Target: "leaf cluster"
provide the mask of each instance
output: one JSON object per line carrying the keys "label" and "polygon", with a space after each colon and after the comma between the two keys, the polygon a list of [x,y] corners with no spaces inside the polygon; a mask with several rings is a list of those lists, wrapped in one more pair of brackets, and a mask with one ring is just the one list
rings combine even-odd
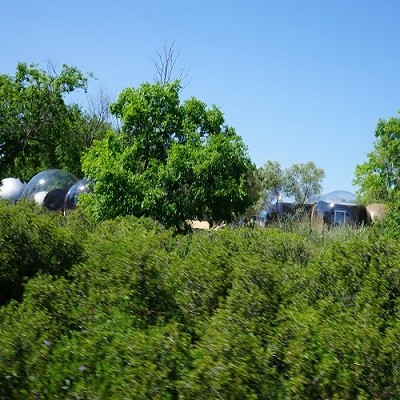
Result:
{"label": "leaf cluster", "polygon": [[24,280],[33,277],[39,272],[46,273],[56,276],[65,275],[72,266],[84,258],[84,251],[82,240],[91,224],[85,218],[80,221],[78,215],[73,216],[68,222],[60,215],[52,215],[39,206],[28,202],[23,204],[19,202],[13,207],[4,201],[0,201],[0,304],[4,304],[11,299],[21,299]]}
{"label": "leaf cluster", "polygon": [[18,63],[14,76],[0,75],[0,177],[14,176],[26,181],[39,172],[45,169],[56,168],[64,169],[78,176],[82,175],[80,164],[80,158],[82,154],[91,144],[94,137],[100,137],[106,124],[93,122],[98,118],[84,112],[79,105],[67,103],[67,96],[74,92],[86,91],[88,86],[88,78],[75,67],[63,65],[58,74],[54,68],[48,72],[41,69],[35,64]]}
{"label": "leaf cluster", "polygon": [[395,200],[398,195],[399,180],[400,172],[400,119],[394,117],[387,120],[379,120],[376,127],[375,134],[375,141],[373,145],[373,150],[369,153],[365,162],[356,166],[354,184],[359,186],[358,195],[366,204],[377,202],[390,202]]}

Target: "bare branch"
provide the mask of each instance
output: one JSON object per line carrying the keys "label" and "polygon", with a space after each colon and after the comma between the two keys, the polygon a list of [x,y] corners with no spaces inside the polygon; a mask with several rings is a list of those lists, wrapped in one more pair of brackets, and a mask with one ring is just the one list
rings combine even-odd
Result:
{"label": "bare branch", "polygon": [[100,86],[95,96],[87,95],[87,107],[88,123],[86,127],[85,138],[86,143],[87,147],[90,147],[94,140],[100,132],[107,128],[107,126],[112,127],[111,118],[109,108],[111,102],[111,98],[109,94]]}
{"label": "bare branch", "polygon": [[89,94],[87,97],[88,107],[88,111],[89,115],[96,116],[100,122],[108,122],[110,115],[109,110],[109,106],[111,102],[110,96],[101,86],[97,93],[95,98]]}
{"label": "bare branch", "polygon": [[165,85],[172,82],[174,80],[179,80],[184,88],[187,86],[191,79],[186,83],[183,82],[189,77],[189,71],[187,71],[183,68],[179,66],[179,75],[173,76],[176,69],[176,63],[181,53],[176,53],[174,49],[175,43],[175,40],[168,48],[165,42],[161,52],[157,51],[156,50],[157,60],[152,59],[155,67],[155,74],[153,78],[155,82]]}

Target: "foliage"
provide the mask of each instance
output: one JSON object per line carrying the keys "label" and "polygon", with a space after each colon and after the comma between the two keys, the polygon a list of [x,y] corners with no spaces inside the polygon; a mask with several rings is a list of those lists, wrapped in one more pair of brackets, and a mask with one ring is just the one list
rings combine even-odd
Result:
{"label": "foliage", "polygon": [[369,153],[365,162],[356,166],[354,184],[359,186],[358,195],[365,203],[383,202],[392,201],[397,195],[399,183],[400,153],[400,118],[391,118],[388,120],[380,120],[377,125],[375,132],[375,141],[373,150]]}
{"label": "foliage", "polygon": [[26,181],[41,170],[52,168],[64,169],[78,176],[82,175],[80,167],[80,158],[83,151],[90,146],[94,136],[99,136],[102,131],[103,127],[98,125],[94,133],[92,122],[96,117],[84,113],[79,106],[67,104],[65,99],[67,95],[77,91],[87,89],[88,79],[77,68],[64,65],[59,73],[43,71],[33,64],[18,63],[15,76],[0,75],[0,177],[15,176]]}
{"label": "foliage", "polygon": [[[124,217],[92,225],[84,240],[85,258],[79,258],[66,275],[55,277],[44,271],[27,282],[23,300],[0,307],[0,391],[2,398],[15,399],[41,398],[110,399],[133,398],[193,399],[220,398],[226,399],[293,398],[305,399],[399,398],[399,349],[400,243],[379,233],[375,226],[361,234],[327,235],[322,238],[311,234],[287,232],[280,229],[236,228],[176,235],[155,221],[144,218]],[[79,227],[81,216],[67,223]]]}
{"label": "foliage", "polygon": [[285,382],[287,393],[300,398],[397,398],[399,389],[396,385],[396,362],[389,354],[396,349],[395,343],[386,339],[386,331],[393,323],[398,324],[399,273],[398,242],[373,238],[375,240],[351,240],[347,243],[333,241],[325,246],[324,251],[314,258],[301,278],[295,283],[299,295],[292,306],[282,309],[281,324],[275,337],[277,346],[285,353],[285,375],[293,378]]}
{"label": "foliage", "polygon": [[400,202],[398,198],[399,194],[397,192],[396,197],[393,201],[388,204],[388,212],[383,220],[374,222],[374,228],[378,234],[384,234],[394,239],[400,240]]}
{"label": "foliage", "polygon": [[287,176],[286,191],[287,195],[292,196],[297,204],[304,204],[305,200],[312,195],[321,193],[322,187],[321,183],[326,174],[323,169],[319,168],[311,161],[304,163],[297,163],[292,165],[286,172]]}
{"label": "foliage", "polygon": [[171,147],[168,160],[160,176],[161,181],[159,185],[164,184],[166,196],[165,205],[161,210],[161,219],[169,226],[176,226],[182,223],[182,219],[201,219],[205,218],[212,222],[219,222],[225,220],[230,221],[249,207],[253,199],[250,190],[251,175],[253,167],[246,155],[246,149],[241,139],[235,135],[230,133],[226,135],[210,135],[201,143],[200,138],[191,139],[184,144],[176,143]]}
{"label": "foliage", "polygon": [[284,173],[279,162],[275,161],[268,160],[260,170],[261,185],[263,192],[260,200],[264,206],[276,202],[285,192],[285,178]]}
{"label": "foliage", "polygon": [[72,223],[65,225],[67,221],[60,216],[51,215],[41,208],[29,203],[12,206],[2,201],[0,207],[0,305],[12,299],[21,299],[23,281],[27,278],[31,278],[40,271],[55,275],[63,275],[71,268],[73,264],[80,261],[84,255],[82,240],[87,229],[88,225],[82,221],[79,225]]}
{"label": "foliage", "polygon": [[292,198],[298,204],[304,204],[305,200],[312,195],[319,194],[322,189],[321,183],[325,175],[324,170],[317,167],[314,163],[310,161],[306,163],[296,163],[286,169],[282,169],[279,162],[268,160],[263,167],[259,169],[259,173],[262,191],[258,204],[258,209],[266,208],[270,205],[279,201],[285,196]]}
{"label": "foliage", "polygon": [[110,133],[105,139],[96,142],[83,159],[83,169],[86,175],[95,181],[94,194],[83,199],[82,204],[98,221],[128,215],[151,217],[162,222],[169,227],[183,228],[187,220],[206,218],[211,221],[231,220],[235,214],[243,213],[253,201],[249,188],[249,184],[254,168],[247,154],[247,149],[233,128],[224,125],[223,115],[215,106],[209,109],[199,100],[192,98],[181,104],[179,98],[179,82],[162,84],[144,84],[138,89],[131,88],[125,89],[111,106],[111,112],[122,120],[122,134]]}
{"label": "foliage", "polygon": [[[166,250],[172,235],[150,221],[139,222],[132,218],[104,223],[93,231],[86,243],[88,260],[72,269],[67,279],[63,278],[54,279],[46,274],[29,281],[23,302],[19,308],[15,303],[2,310],[0,318],[1,322],[17,316],[14,322],[9,321],[2,337],[0,346],[3,363],[1,367],[0,392],[8,398],[26,398],[36,395],[42,398],[54,398],[66,396],[72,398],[173,398],[173,386],[180,369],[184,364],[188,338],[172,318],[175,309],[173,299],[166,286],[163,275],[173,259]],[[18,330],[17,342],[13,341]]]}

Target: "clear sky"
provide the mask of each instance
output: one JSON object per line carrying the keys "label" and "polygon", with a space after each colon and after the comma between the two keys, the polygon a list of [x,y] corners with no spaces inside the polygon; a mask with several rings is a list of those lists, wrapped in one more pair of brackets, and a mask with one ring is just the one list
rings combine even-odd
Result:
{"label": "clear sky", "polygon": [[362,163],[373,146],[375,126],[379,119],[396,116],[400,105],[400,2],[396,0],[205,0],[201,1],[67,0],[1,0],[0,5],[0,73],[14,75],[17,62],[37,63],[45,70],[49,60],[58,65],[66,64],[78,67],[82,72],[93,72],[98,79],[92,88],[99,84],[114,100],[125,87],[137,87],[144,81],[153,81],[155,69],[152,59],[156,59],[156,52],[175,42],[174,50],[180,55],[176,64],[189,72],[191,80],[182,93],[182,99],[193,96],[210,105],[215,104],[223,111],[227,124],[234,127],[248,147],[250,158],[260,167],[268,160],[279,161],[284,169],[294,163],[312,161],[325,170],[324,193],[334,190],[356,191],[352,184],[356,164]]}

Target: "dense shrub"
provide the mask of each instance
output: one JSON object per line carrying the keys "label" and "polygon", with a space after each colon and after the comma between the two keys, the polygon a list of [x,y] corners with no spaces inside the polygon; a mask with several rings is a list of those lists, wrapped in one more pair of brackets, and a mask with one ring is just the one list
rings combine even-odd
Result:
{"label": "dense shrub", "polygon": [[389,208],[386,217],[382,220],[375,222],[375,227],[378,235],[384,233],[385,235],[398,240],[400,239],[400,199],[395,202],[389,204]]}
{"label": "dense shrub", "polygon": [[398,242],[385,238],[372,241],[357,238],[344,243],[335,240],[325,245],[325,251],[315,256],[307,265],[300,280],[292,284],[297,287],[297,296],[292,298],[293,304],[281,309],[278,317],[279,323],[273,335],[275,345],[280,353],[283,383],[281,389],[285,395],[300,398],[330,399],[399,398],[399,388],[396,384],[397,362],[393,357],[397,346],[393,340],[388,340],[387,333],[393,324],[398,324],[398,301],[400,293],[400,247]]}
{"label": "dense shrub", "polygon": [[122,220],[104,222],[90,234],[85,244],[88,258],[73,268],[66,278],[55,279],[43,274],[28,282],[23,302],[18,307],[14,302],[1,310],[3,331],[0,341],[3,362],[0,368],[0,390],[11,398],[29,398],[34,395],[46,398],[57,398],[66,395],[71,398],[168,398],[174,394],[173,383],[180,368],[188,339],[173,319],[176,312],[173,297],[164,284],[163,274],[173,258],[164,248],[173,237],[159,226],[148,221],[139,221],[133,217]]}
{"label": "dense shrub", "polygon": [[22,285],[25,279],[33,277],[39,270],[54,275],[63,275],[71,268],[73,264],[82,260],[84,254],[82,241],[88,226],[85,222],[69,222],[60,215],[50,214],[42,208],[29,203],[18,203],[13,207],[1,200],[0,205],[0,304],[3,304],[12,298],[20,300],[22,293]]}
{"label": "dense shrub", "polygon": [[60,223],[56,217],[52,222],[61,230],[87,225],[90,229],[81,237],[85,257],[75,262],[66,276],[52,276],[44,269],[26,284],[23,302],[11,302],[0,308],[0,399],[57,398],[84,399],[152,399],[365,399],[400,398],[399,352],[400,244],[387,236],[377,235],[375,231],[317,234],[288,232],[277,229],[237,228],[194,233],[180,237],[149,219],[123,218],[92,225],[82,217]]}

